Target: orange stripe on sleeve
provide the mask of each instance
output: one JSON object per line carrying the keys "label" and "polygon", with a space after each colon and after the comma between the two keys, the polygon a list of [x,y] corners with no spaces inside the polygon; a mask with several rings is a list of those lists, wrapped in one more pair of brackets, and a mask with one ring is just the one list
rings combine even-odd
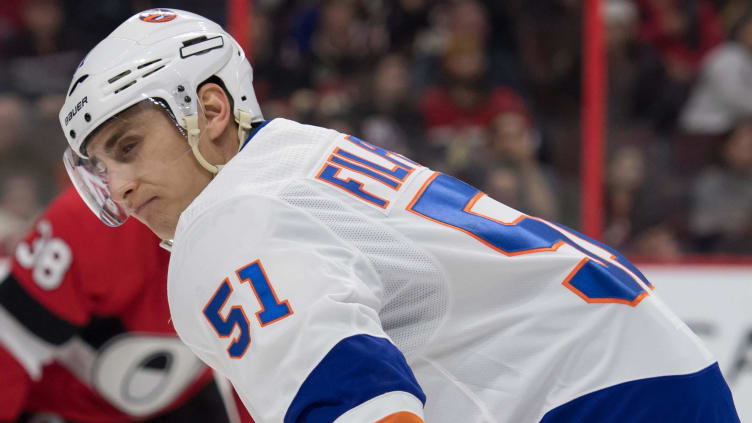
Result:
{"label": "orange stripe on sleeve", "polygon": [[404,411],[401,411],[382,418],[375,423],[423,423],[423,421],[420,417],[413,413]]}

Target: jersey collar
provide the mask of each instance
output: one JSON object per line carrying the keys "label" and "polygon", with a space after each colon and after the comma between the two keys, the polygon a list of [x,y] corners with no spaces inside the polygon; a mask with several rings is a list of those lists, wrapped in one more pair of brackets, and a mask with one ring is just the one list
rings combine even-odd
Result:
{"label": "jersey collar", "polygon": [[259,125],[255,128],[253,130],[246,139],[241,147],[239,151],[243,151],[242,150],[256,134],[256,133],[269,123],[271,122],[271,120],[267,120],[265,121],[264,121]]}

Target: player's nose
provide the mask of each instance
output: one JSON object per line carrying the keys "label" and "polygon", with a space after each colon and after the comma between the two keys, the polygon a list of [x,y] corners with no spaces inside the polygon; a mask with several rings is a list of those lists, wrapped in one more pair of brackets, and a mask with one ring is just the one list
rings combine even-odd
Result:
{"label": "player's nose", "polygon": [[123,174],[119,172],[115,172],[110,179],[110,190],[113,200],[119,204],[131,210],[137,205],[133,204],[129,204],[133,201],[133,195],[138,185],[138,183],[136,179]]}

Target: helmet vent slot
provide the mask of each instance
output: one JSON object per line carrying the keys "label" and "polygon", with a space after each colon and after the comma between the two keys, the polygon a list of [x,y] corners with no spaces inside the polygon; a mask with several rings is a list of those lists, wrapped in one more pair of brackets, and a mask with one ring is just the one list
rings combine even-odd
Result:
{"label": "helmet vent slot", "polygon": [[69,92],[68,96],[70,96],[76,88],[79,83],[81,83],[88,78],[89,74],[86,74],[77,79],[71,88],[70,92]]}
{"label": "helmet vent slot", "polygon": [[153,60],[137,66],[137,69],[142,69],[153,64],[158,62],[162,60],[163,59],[159,58],[154,60]]}
{"label": "helmet vent slot", "polygon": [[206,36],[202,36],[189,40],[183,42],[183,47],[180,48],[180,58],[185,59],[191,56],[203,54],[215,49],[220,49],[224,47],[224,41],[222,36],[220,35],[208,39]]}
{"label": "helmet vent slot", "polygon": [[131,73],[131,71],[132,70],[128,69],[113,77],[109,79],[108,78],[108,83],[112,84],[113,83],[119,80],[125,76]]}
{"label": "helmet vent slot", "polygon": [[204,35],[197,37],[187,40],[182,43],[184,47],[190,46],[207,40],[207,37]]}
{"label": "helmet vent slot", "polygon": [[132,80],[132,81],[114,91],[115,95],[116,94],[122,91],[131,86],[137,82],[136,80]]}
{"label": "helmet vent slot", "polygon": [[162,65],[142,75],[142,78],[145,78],[154,73],[160,70],[166,66],[167,65]]}

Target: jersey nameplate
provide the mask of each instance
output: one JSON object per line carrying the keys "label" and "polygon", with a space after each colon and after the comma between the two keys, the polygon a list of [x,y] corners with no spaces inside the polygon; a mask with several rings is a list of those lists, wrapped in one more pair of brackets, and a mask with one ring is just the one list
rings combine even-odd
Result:
{"label": "jersey nameplate", "polygon": [[361,140],[348,134],[344,139],[335,144],[334,148],[329,152],[326,161],[316,174],[315,178],[340,189],[368,204],[386,211],[393,202],[404,183],[416,169],[422,166],[399,154],[394,153]]}

